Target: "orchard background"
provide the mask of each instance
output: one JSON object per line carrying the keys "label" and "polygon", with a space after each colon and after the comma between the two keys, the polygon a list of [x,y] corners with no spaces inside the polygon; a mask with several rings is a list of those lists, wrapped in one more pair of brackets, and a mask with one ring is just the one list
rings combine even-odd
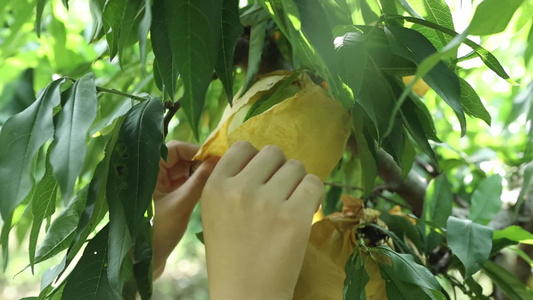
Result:
{"label": "orchard background", "polygon": [[[387,277],[388,299],[487,299],[532,299],[533,182],[533,0],[446,1],[442,0],[268,0],[248,1],[226,0],[1,0],[0,7],[0,195],[2,263],[4,271],[0,276],[0,298],[76,299],[93,295],[94,299],[133,298],[137,290],[143,299],[208,299],[202,244],[193,233],[201,232],[199,213],[194,212],[188,231],[167,265],[166,274],[151,287],[151,193],[154,187],[157,162],[165,153],[164,138],[202,143],[217,125],[226,105],[240,89],[247,90],[258,75],[281,69],[302,71],[327,90],[352,115],[352,132],[341,161],[326,181],[327,193],[322,208],[325,215],[341,210],[340,195],[347,194],[364,199],[365,205],[381,211],[389,230],[377,229],[395,246],[393,253],[385,246],[372,248],[396,262],[392,266],[380,265],[381,275]],[[357,251],[368,251],[360,244],[346,265],[345,299],[364,299],[364,289],[354,282],[363,282],[366,274]],[[417,222],[414,226],[406,216],[393,216],[386,213],[397,204]],[[406,76],[423,79],[431,88],[425,95]],[[137,152],[125,152],[121,145],[139,145]],[[139,187],[139,194],[120,187],[126,185]],[[90,278],[81,288],[76,288],[83,278]],[[123,167],[139,172],[122,174]],[[102,267],[85,269],[97,262]]]}

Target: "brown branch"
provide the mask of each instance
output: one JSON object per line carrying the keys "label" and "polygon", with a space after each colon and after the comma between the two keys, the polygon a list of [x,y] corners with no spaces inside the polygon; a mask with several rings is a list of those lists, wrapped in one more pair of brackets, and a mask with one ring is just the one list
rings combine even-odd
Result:
{"label": "brown branch", "polygon": [[164,125],[163,130],[164,128],[164,133],[165,139],[168,134],[168,127],[170,122],[174,116],[181,107],[180,100],[182,99],[180,99],[175,102],[169,101],[165,101],[165,107],[167,110],[167,112],[164,117]]}

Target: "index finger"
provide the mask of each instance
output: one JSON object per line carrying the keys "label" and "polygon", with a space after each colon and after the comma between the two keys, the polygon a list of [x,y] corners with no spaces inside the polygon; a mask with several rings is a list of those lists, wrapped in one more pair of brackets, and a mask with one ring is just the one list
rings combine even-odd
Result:
{"label": "index finger", "polygon": [[232,177],[238,174],[250,161],[259,151],[252,145],[248,142],[243,141],[239,141],[234,143],[222,157],[213,171],[212,176],[215,177]]}

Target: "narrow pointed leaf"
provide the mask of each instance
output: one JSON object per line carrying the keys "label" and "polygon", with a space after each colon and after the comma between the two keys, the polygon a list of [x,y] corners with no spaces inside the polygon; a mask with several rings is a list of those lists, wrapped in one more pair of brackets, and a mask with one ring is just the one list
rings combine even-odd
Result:
{"label": "narrow pointed leaf", "polygon": [[447,239],[448,245],[452,251],[463,264],[465,269],[465,273],[464,277],[467,278],[479,271],[490,255],[492,244],[492,230],[485,226],[477,224],[469,220],[458,219],[458,218],[451,216],[447,222]]}
{"label": "narrow pointed leaf", "polygon": [[151,201],[152,194],[156,184],[159,167],[160,150],[163,143],[162,124],[164,111],[162,101],[156,98],[152,98],[133,107],[126,115],[120,129],[119,134],[110,159],[108,179],[106,188],[108,201],[111,211],[113,203],[120,203],[123,208],[132,240],[137,236],[138,228]]}
{"label": "narrow pointed leaf", "polygon": [[82,257],[68,278],[62,295],[62,299],[115,299],[107,277],[107,268],[108,248],[107,250],[109,226],[106,226],[89,242],[84,252]]}
{"label": "narrow pointed leaf", "polygon": [[491,117],[486,109],[477,93],[467,81],[459,77],[461,89],[461,103],[464,110],[467,115],[481,119],[490,126],[491,122]]}
{"label": "narrow pointed leaf", "polygon": [[142,19],[139,24],[138,35],[140,53],[141,59],[142,71],[145,72],[146,57],[147,45],[148,34],[150,30],[150,26],[152,22],[151,0],[144,0],[144,14]]}
{"label": "narrow pointed leaf", "polygon": [[339,74],[342,80],[349,86],[352,91],[354,99],[358,96],[363,82],[368,57],[362,33],[358,32],[349,32],[340,37],[335,38],[335,46],[337,53]]}
{"label": "narrow pointed leaf", "polygon": [[522,300],[533,299],[533,291],[527,286],[518,279],[515,275],[511,273],[501,266],[491,261],[486,261],[483,267],[483,272],[511,299]]}
{"label": "narrow pointed leaf", "polygon": [[153,235],[153,229],[148,219],[145,219],[142,225],[142,227],[135,243],[133,269],[135,279],[140,295],[143,300],[148,299],[152,296],[152,265],[153,247],[152,243]]}
{"label": "narrow pointed leaf", "polygon": [[517,225],[513,225],[501,230],[494,231],[494,237],[493,235],[494,240],[501,239],[506,239],[517,242],[525,244],[533,245],[533,233],[529,232]]}
{"label": "narrow pointed leaf", "polygon": [[222,83],[230,105],[233,98],[233,67],[234,53],[238,38],[244,31],[239,19],[238,4],[238,0],[223,0],[222,15],[220,20],[221,34],[220,48],[219,49],[215,67],[216,72]]}
{"label": "narrow pointed leaf", "polygon": [[49,0],[38,0],[37,3],[36,8],[36,12],[35,29],[37,36],[40,37],[41,29],[42,24],[41,23],[43,11],[48,1]]}
{"label": "narrow pointed leaf", "polygon": [[[457,75],[443,63],[439,61],[423,78],[454,111],[461,125],[462,136],[466,133],[466,121],[461,103],[460,88],[460,83]],[[391,48],[393,52],[414,62],[420,66],[424,59],[436,52],[436,50],[426,38],[419,33],[410,29],[392,26],[386,26],[385,31]]]}
{"label": "narrow pointed leaf", "polygon": [[62,194],[64,198],[69,198],[73,191],[76,180],[82,169],[87,146],[86,142],[89,129],[91,125],[96,117],[97,109],[97,104],[96,91],[93,74],[89,73],[77,81],[66,93],[62,109],[58,114],[57,118],[55,134],[55,143],[50,155],[50,161],[53,167],[54,174],[59,184]]}
{"label": "narrow pointed leaf", "polygon": [[361,255],[356,255],[355,257],[351,257],[346,264],[345,269],[346,277],[344,283],[343,295],[343,299],[348,300],[353,300],[366,299],[365,294],[365,287],[368,282],[370,278],[366,271],[364,263],[362,260]]}
{"label": "narrow pointed leaf", "polygon": [[[407,0],[413,10],[422,17],[428,21],[439,25],[454,31],[454,26],[452,16],[450,9],[444,0]],[[438,49],[442,48],[443,46],[447,44],[451,41],[452,37],[441,32],[434,30],[430,29],[424,34],[430,41],[432,37],[436,37],[439,41],[437,43],[433,43],[433,45],[441,45],[441,47],[435,47]]]}
{"label": "narrow pointed leaf", "polygon": [[85,187],[77,193],[75,197],[70,201],[68,205],[57,217],[52,223],[46,234],[45,238],[41,246],[38,250],[35,259],[35,263],[39,263],[52,257],[62,251],[68,248],[73,239],[74,239],[76,230],[80,216],[85,206],[88,189],[89,188]]}
{"label": "narrow pointed leaf", "polygon": [[157,84],[160,77],[162,86],[163,87],[157,86],[163,91],[173,100],[177,89],[176,85],[179,72],[176,63],[176,53],[172,51],[170,40],[168,23],[166,18],[167,8],[164,0],[155,0],[152,7],[151,39],[153,51],[155,56],[154,67],[154,76]]}
{"label": "narrow pointed leaf", "polygon": [[54,132],[52,111],[54,107],[60,103],[60,85],[65,79],[58,79],[41,91],[36,101],[24,111],[10,118],[2,127],[0,134],[0,185],[2,189],[0,196],[0,211],[4,221],[13,211],[27,196],[32,186],[32,176],[31,167],[33,158],[44,143],[53,136]]}
{"label": "narrow pointed leaf", "polygon": [[50,217],[55,211],[56,198],[59,185],[53,176],[51,165],[48,163],[46,167],[46,171],[41,181],[35,186],[35,196],[31,201],[31,206],[33,217],[33,221],[29,241],[29,258],[31,267],[33,272],[33,268],[35,260],[36,245],[43,220]]}
{"label": "narrow pointed leaf", "polygon": [[193,1],[185,0],[165,0],[165,5],[167,9],[167,20],[169,20],[169,34],[172,51],[176,54],[176,64],[179,70],[184,86],[184,94],[180,102],[191,127],[196,137],[199,135],[198,128],[199,119],[204,106],[206,91],[211,81],[220,41],[220,24],[222,8],[222,1],[197,0]]}
{"label": "narrow pointed leaf", "polygon": [[424,206],[424,219],[433,221],[442,227],[446,227],[447,221],[452,212],[453,200],[452,186],[448,181],[445,174],[442,174],[430,182],[426,194]]}
{"label": "narrow pointed leaf", "polygon": [[255,77],[259,71],[264,44],[265,37],[266,33],[266,20],[251,27],[249,46],[247,67],[246,76],[243,88],[239,95],[243,95],[251,86],[253,82]]}

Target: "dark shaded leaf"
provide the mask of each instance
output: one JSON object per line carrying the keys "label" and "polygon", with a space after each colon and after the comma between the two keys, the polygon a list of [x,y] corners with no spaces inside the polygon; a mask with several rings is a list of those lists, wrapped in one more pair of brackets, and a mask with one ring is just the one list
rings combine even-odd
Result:
{"label": "dark shaded leaf", "polygon": [[29,241],[29,259],[32,272],[34,267],[36,246],[39,234],[43,220],[50,217],[55,211],[56,199],[59,186],[53,175],[52,167],[47,159],[46,171],[42,179],[35,187],[35,196],[31,201],[31,209],[33,216],[33,221]]}
{"label": "dark shaded leaf", "polygon": [[176,55],[171,46],[169,34],[169,25],[167,22],[166,16],[168,7],[164,0],[154,0],[152,8],[151,41],[155,58],[154,65],[154,75],[158,88],[169,96],[171,100],[173,100],[177,89],[176,84],[179,73],[176,60]]}
{"label": "dark shaded leaf", "polygon": [[326,194],[325,201],[325,203],[323,207],[324,215],[326,216],[332,213],[337,211],[337,204],[342,194],[342,188],[340,187],[335,186],[331,186],[329,190]]}
{"label": "dark shaded leaf", "polygon": [[88,191],[88,187],[86,186],[77,193],[70,201],[68,205],[57,217],[52,223],[46,234],[45,238],[41,246],[38,250],[35,259],[35,264],[39,263],[52,257],[64,250],[68,248],[70,244],[75,237],[75,235],[80,216],[85,206]]}
{"label": "dark shaded leaf", "polygon": [[533,183],[533,162],[531,162],[527,164],[523,174],[523,181],[517,201],[515,207],[515,215],[519,215],[518,214],[525,200],[525,196],[528,191],[529,191],[530,187]]}
{"label": "dark shaded leaf", "polygon": [[339,74],[340,74],[341,79],[351,88],[354,99],[358,96],[364,77],[367,61],[367,54],[363,34],[359,32],[348,32],[342,36],[335,38],[335,46],[337,53]]}
{"label": "dark shaded leaf", "polygon": [[165,0],[165,6],[167,10],[166,18],[169,22],[169,33],[171,48],[176,57],[176,63],[184,85],[184,93],[180,103],[197,139],[199,138],[198,125],[199,119],[204,106],[206,91],[212,79],[213,71],[219,48],[221,30],[220,26],[221,22],[222,2],[218,1],[198,0],[194,1],[184,0]]}
{"label": "dark shaded leaf", "polygon": [[159,167],[160,149],[163,142],[162,128],[163,110],[163,103],[157,98],[152,98],[133,107],[126,115],[121,125],[118,138],[112,152],[109,164],[109,172],[107,186],[107,196],[109,204],[116,202],[122,204],[132,239],[137,235],[137,227],[144,218],[144,214],[151,200],[151,196],[155,187]]}
{"label": "dark shaded leaf", "polygon": [[136,283],[138,289],[142,299],[149,299],[152,295],[152,263],[153,247],[152,243],[153,235],[153,229],[148,219],[145,219],[135,243],[134,254],[133,270]]}
{"label": "dark shaded leaf", "polygon": [[261,57],[263,50],[266,32],[266,26],[268,22],[264,21],[251,27],[249,46],[248,57],[247,69],[245,82],[242,90],[239,95],[243,95],[251,86],[257,73],[258,73],[261,62]]}
{"label": "dark shaded leaf", "polygon": [[140,52],[142,71],[145,72],[146,57],[147,39],[148,33],[149,33],[152,21],[151,0],[144,0],[144,14],[142,19],[139,24],[138,35],[139,46]]}
{"label": "dark shaded leaf", "polygon": [[502,203],[500,198],[502,191],[502,179],[500,175],[496,174],[484,179],[478,186],[472,195],[469,218],[474,222],[484,225],[488,224],[492,219],[500,210]]}
{"label": "dark shaded leaf", "polygon": [[461,89],[461,103],[464,110],[468,115],[481,119],[490,126],[491,122],[491,117],[482,102],[477,93],[467,81],[459,77]]}
{"label": "dark shaded leaf", "polygon": [[[231,104],[233,97],[233,67],[234,53],[238,38],[243,33],[243,28],[240,22],[238,12],[238,0],[223,0],[222,14],[220,19],[221,35],[220,47],[215,65],[215,70],[223,85],[229,102]],[[258,4],[257,6],[262,9]]]}
{"label": "dark shaded leaf", "polygon": [[392,262],[392,266],[385,264],[379,264],[381,270],[385,270],[389,275],[394,274],[399,277],[400,280],[424,288],[438,291],[440,290],[440,286],[433,274],[425,267],[415,262],[412,255],[398,253],[386,246],[377,246],[376,250],[390,258]]}
{"label": "dark shaded leaf", "polygon": [[364,196],[367,196],[373,193],[374,184],[377,177],[377,157],[375,145],[375,141],[371,137],[365,124],[364,113],[361,108],[356,105],[352,115],[352,117],[354,124],[354,133],[357,144],[358,153],[361,161],[366,162],[361,164],[363,177]]}
{"label": "dark shaded leaf", "polygon": [[360,254],[358,255],[352,255],[347,262],[345,268],[346,277],[344,282],[343,297],[344,300],[353,300],[366,299],[365,294],[365,287],[368,282],[370,278],[365,269],[365,262],[363,262]]}
{"label": "dark shaded leaf", "polygon": [[109,226],[106,226],[91,240],[84,251],[83,255],[72,272],[69,276],[62,294],[62,299],[115,299],[107,277],[108,239]]}
{"label": "dark shaded leaf", "polygon": [[53,136],[54,131],[52,113],[54,107],[60,103],[60,85],[65,79],[59,79],[49,84],[45,89],[41,91],[36,101],[24,111],[12,117],[3,125],[0,134],[0,185],[2,188],[2,193],[0,197],[0,211],[3,219],[6,220],[17,206],[23,201],[28,194],[33,184],[31,168],[33,158],[44,143]]}
{"label": "dark shaded leaf", "polygon": [[477,6],[474,16],[471,21],[468,30],[469,34],[476,35],[488,35],[498,33],[504,31],[518,7],[523,3],[523,0],[509,0],[505,1],[495,0],[485,0]]}
{"label": "dark shaded leaf", "polygon": [[65,99],[62,99],[62,109],[56,116],[55,132],[54,136],[55,142],[50,154],[50,162],[53,167],[54,174],[60,186],[63,197],[68,199],[73,192],[76,180],[82,169],[87,146],[86,143],[88,131],[96,117],[97,109],[96,87],[94,81],[94,75],[91,72],[77,81],[70,89],[65,92]]}
{"label": "dark shaded leaf", "polygon": [[464,220],[451,216],[450,216],[447,223],[447,239],[448,245],[452,251],[459,259],[463,264],[465,268],[465,273],[464,277],[467,278],[480,270],[483,265],[488,259],[492,245],[492,230],[485,226],[474,223],[469,220]]}
{"label": "dark shaded leaf", "polygon": [[[461,132],[463,136],[466,132],[466,121],[461,103],[460,88],[460,83],[457,75],[445,65],[439,61],[423,78],[435,91],[454,111],[461,125]],[[436,52],[436,50],[424,36],[417,32],[410,29],[392,26],[387,26],[385,30],[390,46],[394,53],[409,59],[417,64],[421,64],[424,59]]]}

